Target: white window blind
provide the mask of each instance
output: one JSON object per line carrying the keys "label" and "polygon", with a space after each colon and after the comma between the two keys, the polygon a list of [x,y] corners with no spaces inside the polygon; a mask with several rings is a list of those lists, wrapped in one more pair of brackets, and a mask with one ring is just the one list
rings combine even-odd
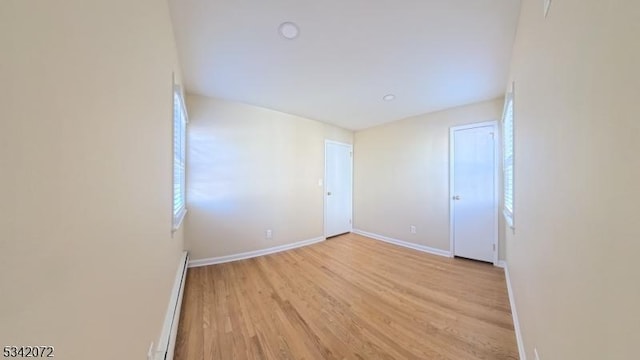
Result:
{"label": "white window blind", "polygon": [[185,173],[186,165],[186,130],[187,116],[180,88],[174,86],[173,105],[173,200],[173,228],[176,229],[179,227],[186,212],[186,177]]}
{"label": "white window blind", "polygon": [[507,95],[505,103],[503,118],[503,154],[504,184],[504,214],[510,226],[513,226],[514,202],[514,136],[513,113],[513,91]]}

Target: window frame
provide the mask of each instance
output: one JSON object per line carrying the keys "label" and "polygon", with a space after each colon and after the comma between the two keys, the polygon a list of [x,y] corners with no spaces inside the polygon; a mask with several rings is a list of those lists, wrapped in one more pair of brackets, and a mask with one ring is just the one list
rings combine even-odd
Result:
{"label": "window frame", "polygon": [[[511,83],[511,89],[506,93],[502,118],[502,134],[503,144],[502,148],[503,166],[503,215],[509,227],[514,229],[515,197],[515,117],[515,105],[514,92],[515,84]],[[508,171],[511,172],[509,177]],[[508,200],[510,197],[510,205]],[[507,121],[511,122],[508,125]],[[508,180],[510,178],[510,185]],[[511,108],[509,112],[509,107]]]}
{"label": "window frame", "polygon": [[[172,233],[179,229],[183,221],[187,211],[186,206],[186,152],[188,115],[184,100],[182,88],[174,83],[172,95],[173,110],[172,115],[172,214]],[[181,198],[177,202],[177,197]]]}

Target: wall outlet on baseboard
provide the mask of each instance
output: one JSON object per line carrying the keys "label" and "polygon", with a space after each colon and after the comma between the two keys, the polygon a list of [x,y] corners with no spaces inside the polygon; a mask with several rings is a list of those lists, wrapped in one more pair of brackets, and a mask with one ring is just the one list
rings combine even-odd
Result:
{"label": "wall outlet on baseboard", "polygon": [[272,231],[271,229],[267,229],[265,232],[265,238],[268,239],[272,239]]}
{"label": "wall outlet on baseboard", "polygon": [[410,232],[411,234],[415,234],[417,233],[416,226],[412,225],[410,227]]}
{"label": "wall outlet on baseboard", "polygon": [[534,348],[534,360],[540,360],[537,350],[537,348]]}

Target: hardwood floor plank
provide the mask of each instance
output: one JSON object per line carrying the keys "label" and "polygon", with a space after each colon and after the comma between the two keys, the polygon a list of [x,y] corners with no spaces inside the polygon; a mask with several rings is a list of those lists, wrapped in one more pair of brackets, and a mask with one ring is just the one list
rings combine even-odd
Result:
{"label": "hardwood floor plank", "polygon": [[175,360],[214,359],[438,359],[518,359],[517,349],[503,270],[491,265],[463,259],[450,259],[396,246],[353,234],[346,234],[314,245],[262,257],[229,263],[189,269],[187,279],[175,355]]}

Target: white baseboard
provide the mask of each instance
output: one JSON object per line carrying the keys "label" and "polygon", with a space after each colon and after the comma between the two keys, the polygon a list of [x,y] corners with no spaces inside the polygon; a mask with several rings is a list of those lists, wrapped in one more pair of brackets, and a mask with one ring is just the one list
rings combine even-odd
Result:
{"label": "white baseboard", "polygon": [[384,236],[378,234],[372,233],[357,229],[353,229],[352,232],[357,234],[371,238],[389,243],[408,248],[436,255],[447,257],[451,257],[451,252],[426,246],[408,242]]}
{"label": "white baseboard", "polygon": [[185,283],[187,265],[189,260],[188,252],[184,251],[179,263],[172,291],[161,334],[155,350],[154,359],[161,360],[172,360],[174,354],[175,344],[178,326]]}
{"label": "white baseboard", "polygon": [[520,360],[526,360],[526,354],[517,313],[516,308],[515,300],[513,290],[511,284],[510,276],[507,262],[503,260],[498,262],[497,266],[504,268],[507,287],[510,304],[514,327],[516,337]]}
{"label": "white baseboard", "polygon": [[218,257],[207,258],[194,260],[189,261],[189,267],[197,267],[218,264],[240,260],[252,258],[284,251],[301,247],[324,241],[326,237],[318,237],[293,243],[263,249],[235,254]]}

